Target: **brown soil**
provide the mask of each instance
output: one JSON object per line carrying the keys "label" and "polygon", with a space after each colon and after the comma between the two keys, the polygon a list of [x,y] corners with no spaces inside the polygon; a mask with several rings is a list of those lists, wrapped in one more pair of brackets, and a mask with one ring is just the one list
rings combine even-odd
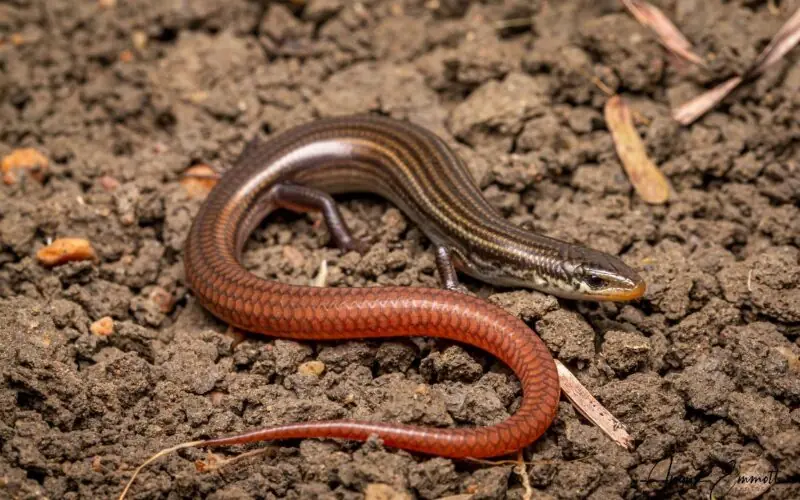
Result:
{"label": "brown soil", "polygon": [[[650,287],[645,300],[629,305],[574,303],[527,291],[500,290],[466,279],[470,288],[525,319],[610,411],[630,427],[636,450],[623,451],[562,401],[557,420],[542,439],[526,451],[528,477],[539,498],[707,497],[720,477],[777,469],[767,498],[800,498],[800,107],[798,51],[691,127],[679,127],[669,116],[670,108],[746,67],[800,2],[782,0],[776,16],[767,1],[657,1],[711,63],[708,72],[676,61],[615,1],[322,1],[271,3],[246,0],[10,1],[0,6],[0,157],[22,147],[35,147],[51,161],[43,184],[23,172],[14,184],[0,186],[0,447],[0,495],[16,498],[106,498],[118,495],[133,468],[162,446],[279,423],[350,416],[437,426],[482,425],[506,418],[521,394],[513,376],[482,352],[424,339],[317,345],[250,336],[241,343],[193,300],[183,281],[181,246],[200,199],[189,197],[178,176],[192,164],[228,165],[248,139],[327,115],[371,111],[422,123],[446,138],[463,155],[491,202],[517,224],[616,254],[643,270]],[[306,440],[208,472],[197,471],[193,462],[208,458],[205,450],[183,450],[147,468],[134,485],[131,498],[435,498],[466,493],[471,498],[523,498],[525,486],[511,468],[419,456],[369,443]],[[261,226],[247,248],[244,264],[262,277],[307,284],[324,258],[330,263],[329,286],[438,285],[429,242],[396,208],[377,198],[354,196],[344,199],[344,215],[374,246],[364,258],[333,249],[317,216],[280,214]],[[645,205],[631,192],[601,115],[607,96],[588,79],[592,74],[626,97],[650,123],[639,127],[650,153],[674,185],[674,198],[665,206]],[[56,236],[89,238],[99,259],[46,269],[35,260],[36,251]],[[496,30],[494,22],[533,15],[533,26]],[[114,319],[113,334],[97,335],[89,326],[106,315]],[[671,457],[670,484],[646,480],[664,478]],[[244,449],[217,450],[230,457]]]}

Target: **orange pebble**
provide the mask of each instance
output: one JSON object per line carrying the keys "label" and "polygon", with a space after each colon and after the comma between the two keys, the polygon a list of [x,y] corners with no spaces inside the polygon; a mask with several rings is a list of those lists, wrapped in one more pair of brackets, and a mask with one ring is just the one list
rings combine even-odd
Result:
{"label": "orange pebble", "polygon": [[298,368],[298,373],[303,375],[316,376],[320,376],[324,371],[326,367],[324,363],[316,360],[312,360],[301,364]]}
{"label": "orange pebble", "polygon": [[94,334],[100,336],[108,336],[112,334],[114,330],[114,320],[110,317],[106,316],[96,321],[90,325],[90,331]]}
{"label": "orange pebble", "polygon": [[49,162],[47,158],[36,150],[32,148],[22,148],[15,150],[7,156],[3,158],[1,167],[4,183],[8,185],[14,184],[17,180],[18,175],[26,172],[34,179],[40,183],[43,182],[45,174],[49,167]]}
{"label": "orange pebble", "polygon": [[190,197],[195,198],[204,198],[217,183],[217,173],[209,166],[204,164],[200,164],[191,167],[185,171],[180,183],[186,190]]}
{"label": "orange pebble", "polygon": [[40,249],[36,255],[39,262],[44,265],[49,267],[63,264],[72,261],[79,261],[96,259],[96,255],[89,241],[84,239],[76,238],[62,238],[54,241],[49,245]]}
{"label": "orange pebble", "polygon": [[223,401],[223,399],[225,395],[223,392],[218,391],[214,391],[209,394],[209,398],[213,406],[219,406]]}
{"label": "orange pebble", "polygon": [[132,35],[132,42],[134,46],[137,50],[141,51],[145,49],[147,45],[148,37],[146,33],[142,31],[134,31]]}
{"label": "orange pebble", "polygon": [[172,311],[175,302],[173,296],[167,291],[164,288],[156,286],[149,292],[149,299],[154,303],[158,305],[160,312],[166,314]]}
{"label": "orange pebble", "polygon": [[112,192],[116,190],[119,186],[121,182],[110,176],[106,175],[99,178],[99,182],[103,189],[108,192]]}

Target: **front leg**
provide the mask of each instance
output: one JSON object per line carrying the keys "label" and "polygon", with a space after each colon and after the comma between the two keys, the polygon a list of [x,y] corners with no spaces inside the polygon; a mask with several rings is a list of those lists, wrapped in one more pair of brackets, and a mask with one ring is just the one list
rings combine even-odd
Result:
{"label": "front leg", "polygon": [[459,282],[457,274],[452,259],[450,250],[446,247],[438,244],[435,248],[435,260],[442,284],[443,288],[449,290],[467,294],[471,294],[467,288]]}

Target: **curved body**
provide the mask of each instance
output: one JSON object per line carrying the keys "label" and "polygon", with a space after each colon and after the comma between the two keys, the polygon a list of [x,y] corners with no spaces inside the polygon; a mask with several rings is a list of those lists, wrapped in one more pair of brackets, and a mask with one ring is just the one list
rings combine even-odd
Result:
{"label": "curved body", "polygon": [[273,427],[238,436],[204,441],[204,445],[227,445],[267,439],[330,437],[364,440],[374,433],[390,446],[450,457],[481,457],[505,454],[535,441],[548,427],[554,418],[560,393],[555,364],[545,345],[523,322],[482,300],[454,291],[408,287],[366,288],[324,288],[293,286],[260,279],[241,267],[238,256],[251,231],[276,205],[276,187],[287,181],[329,192],[370,191],[390,199],[418,224],[437,246],[448,249],[457,268],[493,283],[522,285],[582,298],[594,284],[572,279],[590,267],[633,284],[625,290],[617,287],[601,299],[625,300],[639,296],[644,290],[636,275],[614,257],[526,232],[506,222],[485,200],[461,162],[437,136],[411,124],[373,116],[324,119],[287,131],[263,144],[250,143],[232,169],[225,173],[198,213],[188,237],[185,253],[186,279],[201,304],[219,318],[242,329],[287,338],[324,340],[419,335],[447,338],[482,348],[506,363],[520,379],[524,394],[520,409],[506,421],[489,427],[462,429],[432,429],[384,423],[341,421],[300,423]]}

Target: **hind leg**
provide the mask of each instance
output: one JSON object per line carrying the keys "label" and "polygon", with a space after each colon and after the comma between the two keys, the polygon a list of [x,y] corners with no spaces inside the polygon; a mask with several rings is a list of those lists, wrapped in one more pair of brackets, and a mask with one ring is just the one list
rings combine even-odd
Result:
{"label": "hind leg", "polygon": [[289,183],[281,183],[272,187],[267,195],[273,206],[299,212],[314,211],[321,212],[325,220],[326,224],[336,246],[344,251],[355,251],[364,255],[370,246],[362,241],[352,236],[350,229],[345,222],[335,201],[329,194],[319,190],[300,185]]}

